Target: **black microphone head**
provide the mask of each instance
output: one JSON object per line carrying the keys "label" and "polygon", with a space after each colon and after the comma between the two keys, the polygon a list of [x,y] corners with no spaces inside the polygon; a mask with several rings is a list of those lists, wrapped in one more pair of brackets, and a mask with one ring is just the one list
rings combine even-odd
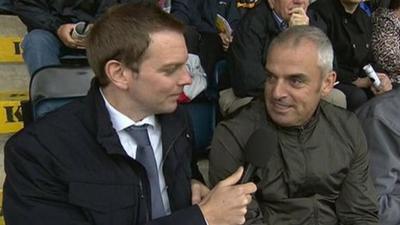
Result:
{"label": "black microphone head", "polygon": [[249,163],[258,168],[265,167],[268,160],[274,152],[273,151],[278,148],[278,137],[276,131],[270,128],[262,128],[255,131],[250,137],[247,142],[245,149],[245,162]]}

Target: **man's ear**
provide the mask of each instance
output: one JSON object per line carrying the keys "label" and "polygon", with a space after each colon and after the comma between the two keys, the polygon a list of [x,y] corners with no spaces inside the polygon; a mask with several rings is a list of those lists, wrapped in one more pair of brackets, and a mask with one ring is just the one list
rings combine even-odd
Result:
{"label": "man's ear", "polygon": [[108,78],[113,85],[121,89],[126,90],[128,87],[128,79],[127,68],[120,62],[116,60],[109,60],[105,65],[105,72]]}
{"label": "man's ear", "polygon": [[321,95],[324,97],[328,95],[329,95],[335,84],[336,80],[336,73],[333,71],[331,71],[326,74],[325,73],[324,79],[322,83],[321,90]]}

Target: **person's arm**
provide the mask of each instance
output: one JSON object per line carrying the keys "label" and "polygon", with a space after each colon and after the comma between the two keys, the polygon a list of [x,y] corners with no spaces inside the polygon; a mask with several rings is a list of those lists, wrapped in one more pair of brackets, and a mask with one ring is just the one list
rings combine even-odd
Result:
{"label": "person's arm", "polygon": [[56,34],[58,29],[61,25],[65,23],[62,19],[56,16],[51,14],[49,8],[48,1],[42,0],[15,0],[14,2],[15,6],[15,10],[17,14],[22,21],[30,30],[35,29],[42,29],[47,30]]}
{"label": "person's arm", "polygon": [[56,172],[58,169],[52,158],[50,153],[32,136],[25,135],[24,138],[12,137],[7,143],[5,147],[5,171],[7,175],[4,184],[3,211],[6,224],[20,225],[24,225],[28,223],[32,225],[48,225],[53,224],[64,225],[71,224],[71,220],[77,225],[88,225],[90,224],[81,210],[68,203],[68,186],[62,182]]}
{"label": "person's arm", "polygon": [[394,130],[392,125],[380,119],[371,117],[372,118],[362,118],[362,125],[368,141],[368,147],[370,158],[370,169],[374,184],[378,194],[378,198],[380,207],[379,211],[380,223],[386,225],[396,225],[400,224],[400,218],[399,214],[400,210],[400,197],[396,194],[400,188],[399,184],[400,180],[400,159],[399,155],[400,143],[400,130]]}
{"label": "person's arm", "polygon": [[226,18],[232,29],[234,31],[238,25],[241,19],[241,16],[238,8],[237,7],[237,2],[234,0],[227,2],[226,11],[225,15],[222,15]]}
{"label": "person's arm", "polygon": [[171,5],[171,14],[177,19],[186,25],[194,25],[192,20],[196,20],[199,15],[198,16],[197,9],[197,1],[190,2],[187,0],[172,0]]}
{"label": "person's arm", "polygon": [[[63,162],[57,161],[50,150],[44,146],[32,135],[24,135],[12,137],[5,147],[5,169],[7,176],[4,186],[4,198],[3,211],[6,224],[25,225],[27,222],[32,225],[71,225],[92,225],[96,224],[91,215],[85,208],[74,204],[78,200],[82,204],[98,207],[101,213],[104,205],[96,205],[96,193],[104,193],[104,185],[64,181],[62,167]],[[224,180],[206,195],[199,203],[178,211],[174,211],[171,215],[147,222],[147,225],[206,225],[206,218],[209,225],[240,224],[244,219],[246,205],[250,203],[250,194],[256,190],[255,185],[251,183],[235,185],[240,178],[242,170],[239,170],[233,175]],[[94,194],[88,198],[82,197],[79,188],[92,189]],[[124,196],[120,193],[114,193],[119,195]],[[99,219],[96,215],[94,219]]]}
{"label": "person's arm", "polygon": [[[265,62],[263,59],[264,49],[266,45],[265,40],[265,36],[271,34],[266,34],[266,24],[257,20],[254,16],[256,14],[247,14],[242,20],[235,31],[233,36],[233,40],[228,51],[228,67],[232,87],[236,96],[241,97],[258,96],[263,93],[265,80],[265,72],[264,68]],[[257,7],[266,7],[261,4]],[[251,10],[258,10],[257,8]]]}
{"label": "person's arm", "polygon": [[373,34],[371,44],[373,54],[376,61],[379,66],[386,71],[387,71],[390,76],[396,75],[400,75],[400,47],[399,43],[400,39],[397,32],[398,27],[391,21],[390,21],[385,18],[376,18],[376,22],[373,28]]}
{"label": "person's arm", "polygon": [[336,206],[336,213],[341,224],[364,225],[378,225],[378,221],[377,196],[369,174],[367,144],[361,127],[356,120],[352,120],[355,127],[351,131],[352,134],[356,135],[352,150],[353,158],[350,165],[348,173],[341,186],[339,196],[335,204]]}
{"label": "person's arm", "polygon": [[[216,129],[214,135],[209,156],[209,175],[211,186],[215,185],[221,180],[226,178],[230,174],[236,170],[239,166],[243,165],[243,157],[242,152],[244,147],[239,143],[238,139],[234,137],[227,127],[220,125]],[[254,196],[252,202],[247,206],[246,223],[244,224],[263,225],[262,216],[261,211],[257,202]]]}

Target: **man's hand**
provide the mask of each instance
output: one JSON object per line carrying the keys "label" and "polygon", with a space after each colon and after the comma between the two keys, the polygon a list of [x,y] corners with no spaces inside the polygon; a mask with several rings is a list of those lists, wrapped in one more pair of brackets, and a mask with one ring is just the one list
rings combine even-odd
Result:
{"label": "man's hand", "polygon": [[354,85],[360,88],[370,88],[372,84],[372,83],[369,77],[365,77],[361,78],[360,77],[358,78],[352,82]]}
{"label": "man's hand", "polygon": [[378,77],[381,82],[379,88],[375,88],[372,84],[371,89],[371,90],[375,95],[379,95],[391,90],[392,90],[392,84],[390,79],[386,74],[382,73],[377,73]]}
{"label": "man's hand", "polygon": [[223,46],[223,50],[226,51],[227,51],[229,47],[231,42],[232,42],[233,38],[232,36],[226,33],[219,33],[219,35],[222,41]]}
{"label": "man's hand", "polygon": [[235,225],[244,224],[245,220],[245,215],[247,211],[247,205],[252,201],[251,194],[255,192],[257,188],[255,184],[251,183],[241,184],[235,185],[240,179],[243,172],[243,167],[240,167],[234,174],[218,183],[209,193],[199,204],[201,210],[203,214],[209,225]]}
{"label": "man's hand", "polygon": [[309,19],[307,15],[306,14],[305,10],[301,7],[297,7],[290,10],[289,13],[291,16],[288,24],[290,28],[291,27],[301,25],[309,25]]}
{"label": "man's hand", "polygon": [[210,191],[209,188],[199,181],[192,179],[191,181],[192,199],[192,204],[199,204],[209,192]]}
{"label": "man's hand", "polygon": [[57,30],[57,34],[60,39],[64,44],[65,45],[70,48],[83,49],[85,49],[85,40],[79,39],[73,39],[71,35],[72,32],[75,26],[75,24],[62,24]]}

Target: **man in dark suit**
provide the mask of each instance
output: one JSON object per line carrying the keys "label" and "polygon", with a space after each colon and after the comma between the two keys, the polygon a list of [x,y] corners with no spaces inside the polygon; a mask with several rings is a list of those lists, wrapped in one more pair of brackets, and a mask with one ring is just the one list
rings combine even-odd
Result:
{"label": "man in dark suit", "polygon": [[148,224],[199,225],[242,224],[245,220],[246,206],[251,200],[250,194],[257,190],[253,183],[235,185],[242,173],[242,168],[210,191],[199,180],[198,171],[191,163],[191,146],[193,137],[187,115],[177,105],[177,100],[184,87],[192,82],[186,68],[187,52],[183,35],[183,25],[157,7],[134,4],[113,7],[94,24],[88,39],[88,59],[96,75],[88,94],[84,99],[76,101],[54,112],[15,135],[7,143],[5,149],[5,168],[7,176],[4,186],[4,215],[7,224],[60,225],[66,224],[119,225]]}

